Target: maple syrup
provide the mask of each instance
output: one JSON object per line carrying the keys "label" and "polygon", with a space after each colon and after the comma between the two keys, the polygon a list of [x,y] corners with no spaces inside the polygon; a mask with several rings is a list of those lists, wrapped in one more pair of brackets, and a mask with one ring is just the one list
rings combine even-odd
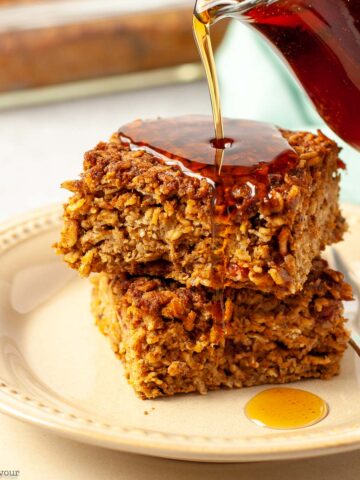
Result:
{"label": "maple syrup", "polygon": [[[196,19],[205,26],[208,33],[210,25],[222,18],[230,16],[247,23],[264,35],[286,60],[308,94],[319,113],[332,130],[352,146],[360,150],[360,0],[285,0],[248,2],[243,0],[235,1],[198,0],[196,7]],[[200,50],[203,44],[212,45],[210,40],[199,42],[201,27],[195,26],[194,31]],[[215,76],[208,75],[210,93]]]}
{"label": "maple syrup", "polygon": [[[354,44],[347,61],[345,52],[340,55],[343,67],[346,63],[350,69],[346,73],[340,68],[332,54],[342,42],[330,37],[331,26],[325,24],[328,16],[317,18],[318,13],[330,14],[329,5],[336,3],[335,13],[341,14],[345,22],[344,12],[337,11],[344,1],[318,0],[310,2],[306,0],[280,0],[269,5],[254,7],[247,12],[247,19],[280,49],[294,69],[325,121],[340,135],[355,147],[360,148],[360,128],[356,121],[359,117],[360,95],[359,61],[360,57],[360,36],[358,40],[358,47]],[[225,2],[209,1],[208,5],[219,5],[200,12],[195,10],[193,21],[193,32],[205,69],[212,105],[215,139],[209,142],[217,150],[212,165],[194,168],[215,182],[214,203],[213,238],[216,239],[219,214],[227,217],[250,208],[254,199],[263,198],[267,195],[272,176],[277,177],[295,166],[298,158],[276,128],[266,124],[230,120],[222,121],[219,91],[210,35],[210,27],[221,15]],[[262,426],[280,429],[302,428],[320,422],[327,414],[329,408],[323,399],[307,391],[290,388],[274,388],[263,391],[251,399],[244,409],[249,419]],[[223,290],[219,289],[212,314],[219,326],[224,314]],[[226,271],[226,258],[214,257],[214,264],[222,263],[222,272]],[[180,152],[182,160],[195,152],[191,144],[190,151]],[[360,7],[355,7],[355,1],[348,0],[344,10],[351,5],[360,15]],[[207,156],[197,156],[197,165],[203,165]],[[205,138],[194,136],[200,133],[195,129],[188,138]],[[357,47],[357,63],[350,62],[356,52]],[[341,26],[341,22],[334,19],[332,25]],[[321,67],[322,59],[326,66],[325,73]],[[218,333],[220,339],[226,325]],[[333,68],[336,70],[333,78],[331,74]],[[186,168],[191,167],[182,161]],[[220,280],[224,282],[224,273]]]}
{"label": "maple syrup", "polygon": [[224,131],[221,111],[219,87],[217,77],[210,32],[210,27],[209,23],[204,23],[198,19],[196,15],[193,15],[193,30],[194,36],[205,71],[209,89],[214,123],[215,137],[219,143],[224,137]]}
{"label": "maple syrup", "polygon": [[[144,150],[161,159],[165,164],[177,164],[185,174],[207,179],[214,189],[214,213],[216,218],[223,223],[227,219],[240,222],[243,211],[249,213],[257,201],[266,197],[273,182],[277,182],[297,164],[298,156],[278,129],[270,124],[250,120],[224,119],[224,125],[228,136],[219,140],[213,137],[213,123],[211,117],[196,115],[163,119],[149,120],[137,120],[120,128],[119,135],[122,142],[130,146],[131,150]],[[218,150],[222,150],[222,161],[219,167],[215,161]]]}
{"label": "maple syrup", "polygon": [[[218,341],[223,337],[225,326],[223,320],[223,289],[225,282],[225,273],[228,268],[227,259],[218,230],[228,223],[241,223],[242,214],[256,214],[256,206],[259,200],[266,200],[272,184],[280,182],[291,169],[296,167],[298,159],[297,155],[276,127],[266,123],[246,120],[224,119],[224,123],[228,136],[219,140],[213,137],[213,122],[210,116],[184,116],[172,118],[143,121],[139,120],[123,126],[119,131],[120,140],[134,150],[144,150],[162,160],[167,165],[176,165],[187,175],[206,179],[212,187],[211,218],[212,250],[212,283],[217,290],[213,307],[214,322],[218,327]],[[221,165],[217,164],[219,149],[221,153]]]}
{"label": "maple syrup", "polygon": [[[217,228],[228,221],[240,223],[243,214],[257,213],[251,209],[261,200],[266,200],[272,183],[277,183],[297,165],[298,157],[276,127],[265,123],[241,120],[223,119],[221,113],[219,92],[209,30],[209,23],[200,22],[195,15],[193,21],[193,29],[206,72],[208,81],[213,113],[213,121],[209,117],[197,116],[188,116],[171,119],[162,119],[143,121],[139,120],[123,126],[119,131],[120,140],[132,150],[144,150],[160,159],[166,164],[178,166],[186,175],[205,178],[212,187],[212,196],[211,225],[213,246],[212,259],[213,267],[221,266],[216,280],[219,284],[213,304],[213,312],[214,326],[218,328],[215,343],[222,341],[226,330],[224,323],[224,273],[227,267],[225,254],[217,253],[225,250],[215,245],[220,238]],[[276,428],[296,428],[312,425],[326,416],[327,406],[323,400],[309,392],[293,389],[278,388],[264,391],[249,401],[245,409],[247,416],[258,424]]]}
{"label": "maple syrup", "polygon": [[292,429],[301,428],[313,425],[325,418],[328,412],[328,405],[322,398],[310,392],[300,389],[280,387],[282,388],[273,388],[265,390],[254,396],[245,406],[245,412],[248,418],[258,425],[276,429]]}
{"label": "maple syrup", "polygon": [[218,231],[227,223],[241,223],[242,214],[255,214],[258,201],[267,199],[270,188],[273,183],[278,184],[290,170],[296,167],[299,157],[276,127],[266,123],[247,120],[224,119],[224,125],[228,136],[219,139],[213,136],[213,119],[208,116],[184,116],[172,118],[142,121],[137,120],[120,128],[119,136],[122,143],[129,146],[131,150],[144,150],[162,160],[165,164],[178,166],[186,175],[206,179],[212,187],[211,212],[210,210],[212,243],[212,284],[216,290],[214,298],[212,315],[214,321],[215,343],[222,341],[226,327],[223,320],[225,272],[228,268],[228,261],[223,244],[224,240]]}

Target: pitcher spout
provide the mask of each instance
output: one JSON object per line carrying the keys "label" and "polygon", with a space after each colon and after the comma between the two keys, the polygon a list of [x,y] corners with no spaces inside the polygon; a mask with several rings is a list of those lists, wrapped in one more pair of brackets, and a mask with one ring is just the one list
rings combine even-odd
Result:
{"label": "pitcher spout", "polygon": [[248,11],[255,7],[256,7],[269,5],[279,0],[197,0],[195,5],[194,12],[198,19],[204,23],[213,24],[222,19],[229,17],[236,17],[244,15]]}

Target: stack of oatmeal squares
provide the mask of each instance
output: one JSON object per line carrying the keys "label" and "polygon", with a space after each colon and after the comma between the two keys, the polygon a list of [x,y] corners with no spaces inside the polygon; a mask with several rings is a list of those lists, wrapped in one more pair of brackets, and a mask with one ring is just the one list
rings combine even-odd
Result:
{"label": "stack of oatmeal squares", "polygon": [[[92,307],[99,330],[109,337],[113,350],[122,360],[127,378],[141,399],[196,391],[202,393],[223,387],[234,388],[263,384],[279,384],[306,378],[329,378],[338,373],[340,361],[349,339],[344,326],[342,301],[352,299],[351,288],[344,282],[342,274],[331,269],[318,255],[326,246],[341,240],[346,226],[338,206],[340,161],[336,144],[322,134],[282,131],[283,136],[298,154],[298,162],[281,177],[271,180],[267,197],[259,200],[249,213],[217,229],[217,236],[225,247],[226,267],[219,286],[213,260],[212,209],[213,190],[207,179],[189,175],[176,164],[169,165],[160,158],[144,151],[133,151],[115,133],[108,143],[101,143],[85,154],[84,169],[80,180],[68,181],[62,185],[73,193],[64,209],[64,225],[56,248],[68,264],[84,277],[94,272]],[[218,290],[223,287],[220,302]]]}

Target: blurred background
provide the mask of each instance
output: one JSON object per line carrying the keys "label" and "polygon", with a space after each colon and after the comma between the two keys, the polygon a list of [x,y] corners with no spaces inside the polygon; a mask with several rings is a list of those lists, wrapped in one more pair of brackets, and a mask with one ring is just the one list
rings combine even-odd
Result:
{"label": "blurred background", "polygon": [[[105,140],[121,125],[134,119],[199,113],[210,114],[210,103],[206,84],[191,31],[193,0],[0,0],[0,200],[1,204],[0,219],[46,204],[62,201],[67,195],[58,187],[64,179],[76,177],[80,171],[83,152],[91,148],[100,140]],[[287,128],[323,129],[330,137],[336,138],[324,125],[301,89],[281,61],[258,35],[238,21],[217,23],[213,28],[213,41],[215,45],[224,115],[268,121]],[[342,201],[360,203],[360,190],[355,179],[360,177],[360,155],[338,140],[343,147],[342,157],[349,167],[343,178]]]}

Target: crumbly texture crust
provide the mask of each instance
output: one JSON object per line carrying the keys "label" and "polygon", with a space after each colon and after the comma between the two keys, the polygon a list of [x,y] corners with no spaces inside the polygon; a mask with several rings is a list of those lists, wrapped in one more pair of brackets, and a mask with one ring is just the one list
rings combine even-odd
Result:
{"label": "crumbly texture crust", "polygon": [[279,384],[307,378],[328,379],[339,372],[339,363],[347,344],[348,334],[344,327],[342,300],[352,299],[351,287],[344,283],[342,274],[329,269],[325,261],[316,259],[302,292],[280,300],[273,295],[245,289],[240,290],[228,288],[224,291],[225,310],[223,335],[219,335],[219,325],[213,316],[216,293],[204,287],[186,288],[177,282],[148,277],[129,278],[125,276],[109,276],[105,274],[94,276],[92,308],[99,330],[109,337],[114,351],[123,361],[126,376],[138,395],[143,399],[189,392],[205,393],[222,387],[237,388],[262,384]]}
{"label": "crumbly texture crust", "polygon": [[62,184],[74,194],[64,207],[64,226],[56,248],[70,266],[86,276],[91,272],[104,272],[111,274],[151,275],[174,279],[189,287],[201,285],[217,289],[216,278],[221,278],[225,285],[234,288],[250,288],[273,293],[279,298],[297,292],[302,286],[310,270],[312,261],[325,246],[341,239],[346,226],[338,205],[339,182],[338,165],[338,146],[320,132],[316,135],[311,133],[283,131],[283,135],[299,155],[299,164],[289,171],[281,181],[275,176],[271,181],[269,198],[258,201],[254,213],[242,216],[240,220],[217,227],[217,239],[221,239],[226,265],[225,274],[215,275],[212,267],[211,202],[213,191],[207,180],[188,176],[176,165],[167,165],[160,159],[142,151],[130,151],[128,146],[121,143],[116,133],[108,143],[101,143],[85,154],[84,169],[81,179]]}

